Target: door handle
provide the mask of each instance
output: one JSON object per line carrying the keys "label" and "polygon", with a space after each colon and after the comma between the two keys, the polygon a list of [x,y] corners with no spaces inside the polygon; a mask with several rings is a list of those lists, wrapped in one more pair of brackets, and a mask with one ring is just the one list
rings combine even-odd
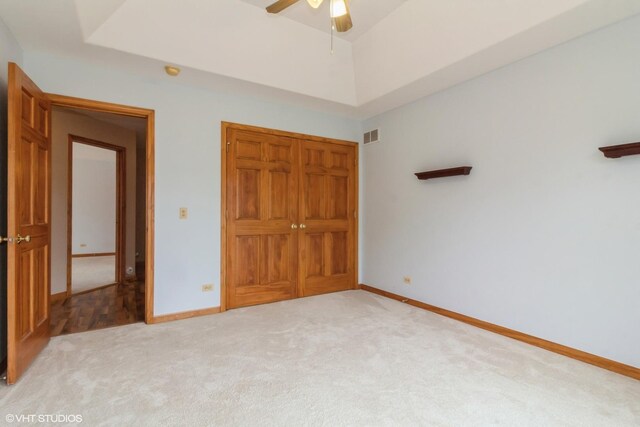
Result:
{"label": "door handle", "polygon": [[15,239],[15,243],[18,244],[22,243],[23,241],[29,243],[31,240],[31,236],[29,235],[23,237],[20,235],[18,235]]}
{"label": "door handle", "polygon": [[296,229],[299,227],[295,224],[291,224],[291,229]]}
{"label": "door handle", "polygon": [[5,243],[3,242],[11,243],[21,244],[23,241],[28,243],[32,240],[30,235],[23,237],[19,234],[16,238],[6,237],[4,237],[0,236],[0,243]]}
{"label": "door handle", "polygon": [[300,229],[306,229],[306,225],[304,224],[300,224]]}

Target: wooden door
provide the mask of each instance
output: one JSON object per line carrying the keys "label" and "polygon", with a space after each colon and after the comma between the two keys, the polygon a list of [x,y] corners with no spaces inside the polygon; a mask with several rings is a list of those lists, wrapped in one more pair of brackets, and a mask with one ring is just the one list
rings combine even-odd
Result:
{"label": "wooden door", "polygon": [[42,92],[16,64],[9,63],[8,100],[8,231],[9,235],[8,250],[8,357],[7,380],[9,384],[15,383],[49,341],[50,255],[51,137],[51,115],[50,102]]}
{"label": "wooden door", "polygon": [[356,288],[356,200],[357,196],[356,175],[356,145],[310,141],[303,141],[301,145],[301,191],[299,199],[300,222],[299,247],[299,275],[301,294],[307,296]]}
{"label": "wooden door", "polygon": [[294,139],[275,135],[229,128],[227,132],[226,201],[227,234],[226,279],[227,307],[232,308],[289,299],[297,296],[297,228],[297,202],[296,197],[298,190],[298,150]]}

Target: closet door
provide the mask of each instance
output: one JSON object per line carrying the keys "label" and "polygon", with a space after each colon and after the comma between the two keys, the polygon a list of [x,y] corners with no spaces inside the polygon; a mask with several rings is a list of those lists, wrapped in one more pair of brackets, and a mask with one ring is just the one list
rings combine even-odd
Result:
{"label": "closet door", "polygon": [[286,137],[235,129],[228,129],[227,138],[227,254],[226,259],[227,307],[232,308],[289,299],[297,296],[297,254],[298,240],[297,231],[298,157],[298,147],[295,140]]}
{"label": "closet door", "polygon": [[299,264],[300,295],[306,296],[351,289],[356,286],[356,178],[356,145],[309,141],[300,141],[301,161],[300,178],[301,182],[300,203]]}

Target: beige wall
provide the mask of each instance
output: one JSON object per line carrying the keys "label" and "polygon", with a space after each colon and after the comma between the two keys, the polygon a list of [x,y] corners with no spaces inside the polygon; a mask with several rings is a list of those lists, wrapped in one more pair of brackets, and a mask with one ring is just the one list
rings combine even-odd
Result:
{"label": "beige wall", "polygon": [[110,124],[64,109],[54,109],[52,119],[52,219],[51,293],[54,294],[66,291],[67,273],[67,207],[68,173],[68,135],[71,134],[97,140],[126,148],[126,221],[125,266],[135,268],[136,224],[136,137],[133,131]]}

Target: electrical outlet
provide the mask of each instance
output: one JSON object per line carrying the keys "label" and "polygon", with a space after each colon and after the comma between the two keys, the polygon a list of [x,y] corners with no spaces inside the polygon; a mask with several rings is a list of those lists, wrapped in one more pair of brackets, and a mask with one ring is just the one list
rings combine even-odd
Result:
{"label": "electrical outlet", "polygon": [[214,285],[212,284],[205,284],[203,285],[202,286],[202,292],[212,292],[214,289]]}
{"label": "electrical outlet", "polygon": [[411,284],[412,282],[412,278],[409,276],[404,276],[403,279],[404,284]]}
{"label": "electrical outlet", "polygon": [[183,207],[179,209],[179,219],[187,219],[188,217],[188,209],[185,207]]}

